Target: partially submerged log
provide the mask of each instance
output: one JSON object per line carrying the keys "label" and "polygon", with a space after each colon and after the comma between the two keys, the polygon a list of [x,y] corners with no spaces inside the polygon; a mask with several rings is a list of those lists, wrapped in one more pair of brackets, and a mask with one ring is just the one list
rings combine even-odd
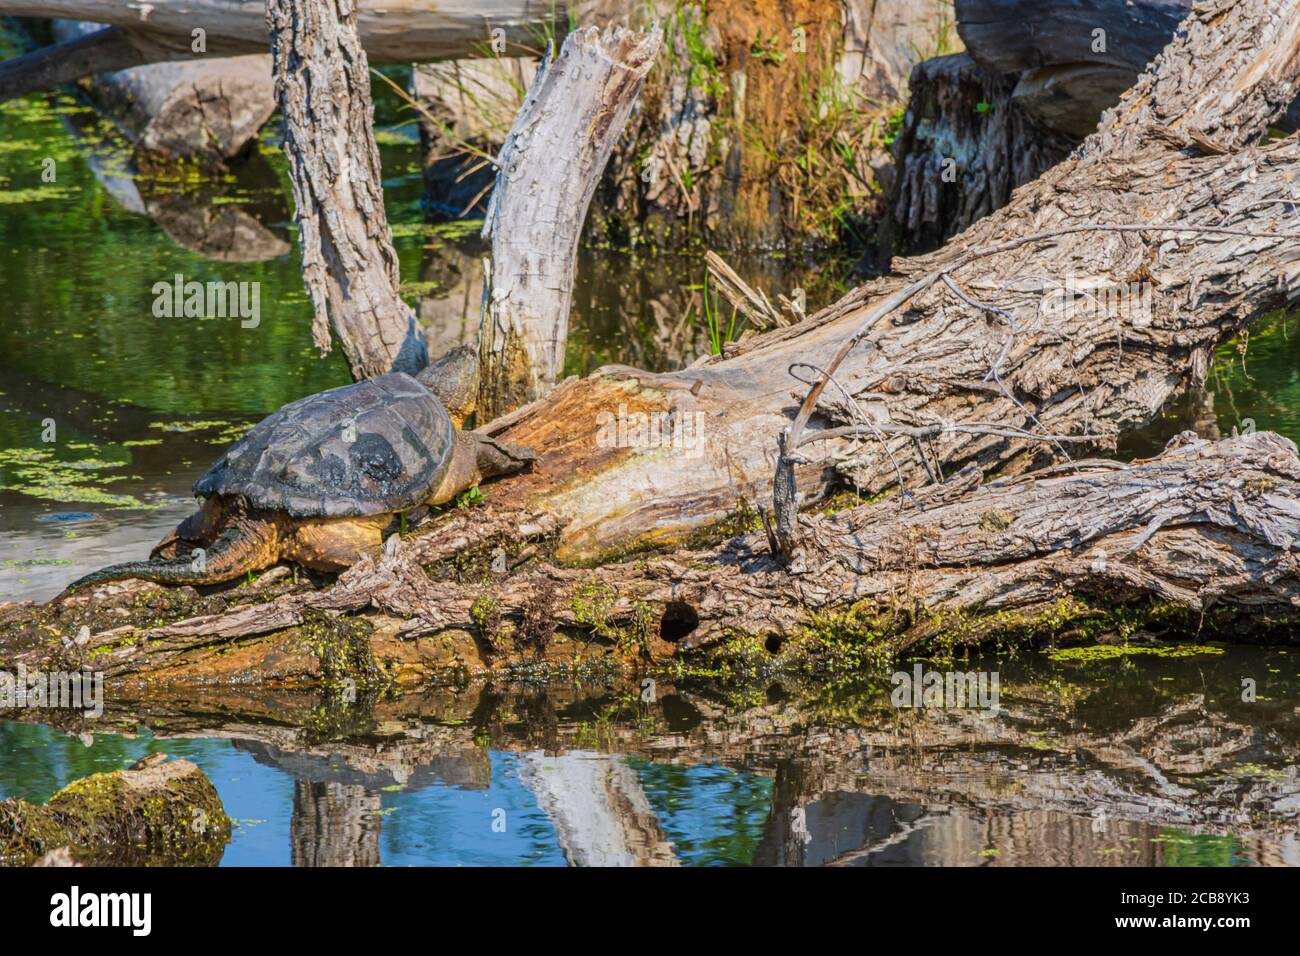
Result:
{"label": "partially submerged log", "polygon": [[[910,498],[892,498],[801,521],[809,574],[793,577],[756,532],[707,548],[589,569],[527,562],[518,572],[460,581],[426,574],[428,538],[390,539],[380,560],[362,559],[329,589],[287,588],[276,597],[252,587],[238,589],[201,616],[153,625],[161,606],[128,585],[109,585],[68,598],[35,621],[11,612],[0,618],[9,666],[42,667],[68,650],[48,634],[74,632],[83,620],[119,622],[103,630],[98,623],[78,655],[109,678],[168,683],[222,678],[331,681],[330,662],[367,656],[353,671],[355,681],[372,669],[401,684],[467,676],[512,675],[536,665],[551,674],[614,671],[692,661],[699,650],[721,646],[724,660],[763,652],[771,669],[814,670],[836,654],[881,659],[909,649],[1000,641],[1033,643],[1074,635],[1104,636],[1136,618],[1166,627],[1243,638],[1254,632],[1295,640],[1300,602],[1300,460],[1291,441],[1263,432],[1210,444],[1187,433],[1156,459],[1129,465],[1106,461],[1079,463],[1044,475],[984,483],[973,467]],[[339,612],[371,615],[372,628],[328,619]]]}
{"label": "partially submerged log", "polygon": [[330,327],[340,339],[354,377],[360,379],[393,371],[417,372],[428,363],[424,340],[411,309],[399,296],[399,266],[384,205],[379,155],[372,128],[373,116],[367,55],[359,43],[356,8],[344,15],[328,0],[299,3],[271,0],[267,9],[279,107],[284,120],[284,148],[290,163],[304,281],[314,308],[313,340],[323,356],[330,350]]}
{"label": "partially submerged log", "polygon": [[[1257,146],[1299,69],[1290,25],[1300,22],[1300,0],[1284,0],[1289,19],[1275,19],[1276,3],[1250,0],[1209,21],[1196,18],[1084,148],[934,256],[908,262],[809,321],[740,343],[729,355],[668,376],[610,368],[486,426],[546,453],[537,474],[510,477],[491,489],[488,508],[442,514],[408,548],[392,537],[381,561],[361,560],[327,592],[298,587],[246,604],[219,599],[210,613],[145,628],[133,618],[93,638],[101,666],[115,674],[274,673],[286,678],[309,676],[298,638],[281,632],[339,612],[378,611],[369,649],[417,681],[437,671],[492,673],[502,619],[515,619],[505,666],[518,666],[527,652],[579,668],[596,658],[617,665],[742,635],[792,635],[817,625],[808,614],[835,615],[840,633],[866,617],[865,644],[889,651],[932,637],[955,615],[996,607],[992,622],[957,629],[978,639],[1021,629],[1032,636],[1062,616],[1044,602],[1090,591],[1141,599],[1194,610],[1243,598],[1257,622],[1271,609],[1288,616],[1294,597],[1292,516],[1300,512],[1295,446],[1269,435],[1177,449],[1110,484],[1089,464],[1075,480],[1043,472],[976,513],[970,469],[941,484],[944,472],[972,462],[1012,475],[1050,454],[1110,441],[1119,429],[1147,421],[1177,388],[1203,381],[1212,348],[1256,316],[1289,300],[1300,272],[1299,234],[1284,220],[1300,161],[1296,140]],[[903,498],[954,522],[936,527],[895,515],[893,503],[846,512],[838,525],[798,522],[789,508],[782,533],[802,538],[802,574],[779,558],[775,537],[591,570],[543,565],[488,588],[429,578],[420,566],[501,555],[474,572],[486,578],[549,551],[561,559],[597,557],[681,540],[732,513],[737,496],[767,497],[778,458],[772,437],[783,432],[782,488],[822,496],[840,473],[864,492],[911,484]],[[39,622],[60,634],[109,592],[101,590],[43,611]],[[12,652],[39,660],[50,651],[47,632],[18,624]],[[1083,543],[1117,550],[1120,566],[1074,553]],[[259,641],[218,656],[213,641],[247,636]],[[1034,518],[1016,526],[1019,496],[1034,503]],[[972,576],[971,563],[996,561],[1001,573]],[[1152,494],[1129,494],[1152,477],[1164,483]],[[556,634],[556,625],[589,634],[586,643]],[[734,585],[732,606],[718,606],[716,597]]]}
{"label": "partially submerged log", "polygon": [[0,865],[26,865],[66,846],[75,862],[93,865],[217,865],[230,838],[231,824],[215,788],[198,767],[187,760],[165,762],[165,755],[154,754],[126,770],[95,774],[67,785],[42,806],[15,800],[0,801]]}
{"label": "partially submerged log", "polygon": [[[250,55],[193,62],[158,64],[98,75],[91,85],[97,102],[111,112],[142,153],[163,159],[192,159],[211,166],[223,163],[246,151],[276,107],[270,54]],[[98,25],[85,22],[54,20],[54,36],[67,41],[102,29]]]}
{"label": "partially submerged log", "polygon": [[579,239],[592,195],[661,44],[658,29],[648,33],[590,28],[574,32],[566,39],[558,57],[541,66],[498,157],[496,185],[488,206],[482,235],[492,239],[491,272],[484,293],[485,309],[480,336],[479,416],[486,421],[543,396],[562,373]]}

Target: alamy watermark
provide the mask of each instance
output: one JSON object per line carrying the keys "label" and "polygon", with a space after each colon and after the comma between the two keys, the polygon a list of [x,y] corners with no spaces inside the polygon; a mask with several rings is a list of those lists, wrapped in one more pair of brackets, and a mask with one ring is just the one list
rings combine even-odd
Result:
{"label": "alamy watermark", "polygon": [[705,413],[701,411],[678,411],[629,412],[626,403],[620,403],[617,414],[606,411],[599,412],[596,417],[598,429],[596,439],[599,448],[672,448],[690,458],[701,457],[704,448]]}
{"label": "alamy watermark", "polygon": [[260,323],[260,282],[230,282],[210,281],[205,283],[194,280],[186,281],[184,275],[177,273],[172,282],[162,281],[153,284],[152,291],[155,297],[152,308],[153,315],[158,318],[239,318],[241,327],[247,329],[256,328]]}
{"label": "alamy watermark", "polygon": [[1116,283],[1106,278],[1068,276],[1064,282],[1049,282],[1044,291],[1040,308],[1049,314],[1057,316],[1085,318],[1106,318],[1126,322],[1134,328],[1148,328],[1152,323],[1153,284],[1148,281]]}
{"label": "alamy watermark", "polygon": [[43,709],[47,708],[76,709],[82,710],[87,718],[99,718],[103,712],[103,673],[86,668],[78,671],[29,671],[21,662],[14,673],[0,670],[0,711],[21,708]]}
{"label": "alamy watermark", "polygon": [[912,672],[900,671],[890,676],[894,689],[891,695],[891,702],[896,708],[975,709],[985,711],[990,716],[996,716],[1000,710],[999,676],[997,672],[964,672],[927,670],[918,662]]}

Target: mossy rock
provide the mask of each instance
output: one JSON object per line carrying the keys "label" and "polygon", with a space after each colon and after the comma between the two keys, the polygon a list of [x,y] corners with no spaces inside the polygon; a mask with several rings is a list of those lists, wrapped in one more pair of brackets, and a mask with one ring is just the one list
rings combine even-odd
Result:
{"label": "mossy rock", "polygon": [[42,806],[19,800],[0,801],[0,864],[29,865],[51,850],[68,846],[77,862],[93,865],[217,865],[231,836],[231,824],[214,786],[197,766],[186,760],[162,762],[154,754],[131,769],[93,775],[71,783]]}

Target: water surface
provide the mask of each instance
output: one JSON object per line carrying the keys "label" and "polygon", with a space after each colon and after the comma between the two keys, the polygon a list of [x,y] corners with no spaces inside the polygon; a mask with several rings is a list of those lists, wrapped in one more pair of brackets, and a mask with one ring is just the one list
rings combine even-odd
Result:
{"label": "water surface", "polygon": [[[953,666],[1000,677],[999,713],[958,708],[909,710],[892,707],[889,676],[833,689],[775,685],[742,693],[662,685],[653,702],[621,687],[467,688],[343,706],[308,693],[190,690],[183,693],[111,691],[99,722],[61,714],[55,724],[0,722],[0,796],[43,801],[63,785],[88,773],[118,769],[154,750],[192,760],[208,774],[237,825],[221,865],[934,865],[967,866],[1057,865],[1248,866],[1300,863],[1300,720],[1293,702],[1300,687],[1300,654],[1282,649],[1208,647],[1189,656],[1130,655],[1099,661],[1056,661],[1040,654],[971,660]],[[1241,678],[1257,682],[1257,699],[1242,700]]]}

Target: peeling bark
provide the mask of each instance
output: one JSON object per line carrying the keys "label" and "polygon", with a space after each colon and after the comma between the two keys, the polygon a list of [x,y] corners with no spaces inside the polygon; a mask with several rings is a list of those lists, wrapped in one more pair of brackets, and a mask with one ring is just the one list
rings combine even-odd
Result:
{"label": "peeling bark", "polygon": [[[383,622],[368,640],[394,675],[505,674],[536,661],[563,668],[602,662],[624,671],[639,661],[669,661],[732,638],[788,641],[789,666],[799,669],[820,652],[814,633],[828,621],[865,649],[885,656],[939,639],[972,644],[1001,639],[1046,640],[1090,622],[1104,630],[1114,609],[1185,615],[1200,630],[1218,623],[1240,639],[1254,626],[1271,628],[1270,637],[1294,636],[1300,599],[1300,460],[1292,442],[1268,432],[1209,443],[1187,432],[1159,457],[1127,466],[1104,460],[984,485],[974,467],[907,499],[893,498],[826,516],[804,515],[800,522],[806,573],[793,575],[771,554],[763,534],[741,536],[716,547],[590,569],[541,562],[478,584],[431,578],[420,565],[419,550],[391,537],[380,560],[362,559],[325,591],[301,590],[166,625],[126,624],[90,635],[83,662],[114,678],[183,681],[256,671],[281,680],[321,675],[310,663],[292,663],[296,637],[280,633],[305,624],[314,613],[367,612]],[[52,654],[48,643],[23,649],[9,644],[9,666],[41,667]],[[123,586],[112,585],[66,600],[63,614],[72,618]]]}
{"label": "peeling bark", "polygon": [[[1214,348],[1256,318],[1295,300],[1300,268],[1300,228],[1288,206],[1300,168],[1300,143],[1293,139],[1206,155],[1197,147],[1175,148],[1164,125],[1146,109],[1117,113],[1078,154],[1017,191],[1010,205],[980,221],[933,255],[895,262],[895,274],[866,284],[804,323],[753,337],[719,358],[667,375],[611,366],[489,426],[491,431],[543,451],[535,472],[500,481],[489,508],[558,518],[561,556],[588,559],[629,547],[680,542],[696,529],[725,519],[739,499],[766,500],[775,466],[775,437],[791,420],[791,406],[853,335],[864,335],[876,349],[853,348],[819,399],[812,428],[862,425],[865,418],[890,430],[878,439],[851,446],[844,432],[830,431],[795,469],[805,505],[826,494],[840,474],[868,495],[976,461],[983,469],[1016,473],[1066,450],[1046,435],[1087,435],[1104,448],[1120,431],[1147,423],[1180,388],[1202,384]],[[1277,85],[1295,80],[1288,24],[1300,22],[1300,3],[1287,0],[1284,12],[1259,2],[1237,4],[1223,27],[1176,42],[1159,61],[1163,110],[1180,110],[1226,141],[1244,143],[1261,134],[1278,108]],[[702,415],[704,439],[690,450],[661,442],[600,442],[600,419],[625,414]],[[1199,63],[1236,63],[1254,77],[1231,102],[1196,98]],[[932,429],[923,439],[902,432],[907,428]],[[1290,73],[1261,81],[1285,62]],[[1220,70],[1218,87],[1231,84]]]}
{"label": "peeling bark", "polygon": [[312,338],[323,355],[330,350],[330,327],[340,340],[353,373],[358,380],[392,371],[418,372],[428,362],[423,338],[413,312],[399,296],[399,266],[384,205],[379,155],[373,132],[373,109],[369,89],[368,59],[358,39],[356,10],[329,0],[310,0],[300,3],[272,0],[267,7],[278,99],[285,126],[284,143],[295,201],[304,281],[315,310]]}

